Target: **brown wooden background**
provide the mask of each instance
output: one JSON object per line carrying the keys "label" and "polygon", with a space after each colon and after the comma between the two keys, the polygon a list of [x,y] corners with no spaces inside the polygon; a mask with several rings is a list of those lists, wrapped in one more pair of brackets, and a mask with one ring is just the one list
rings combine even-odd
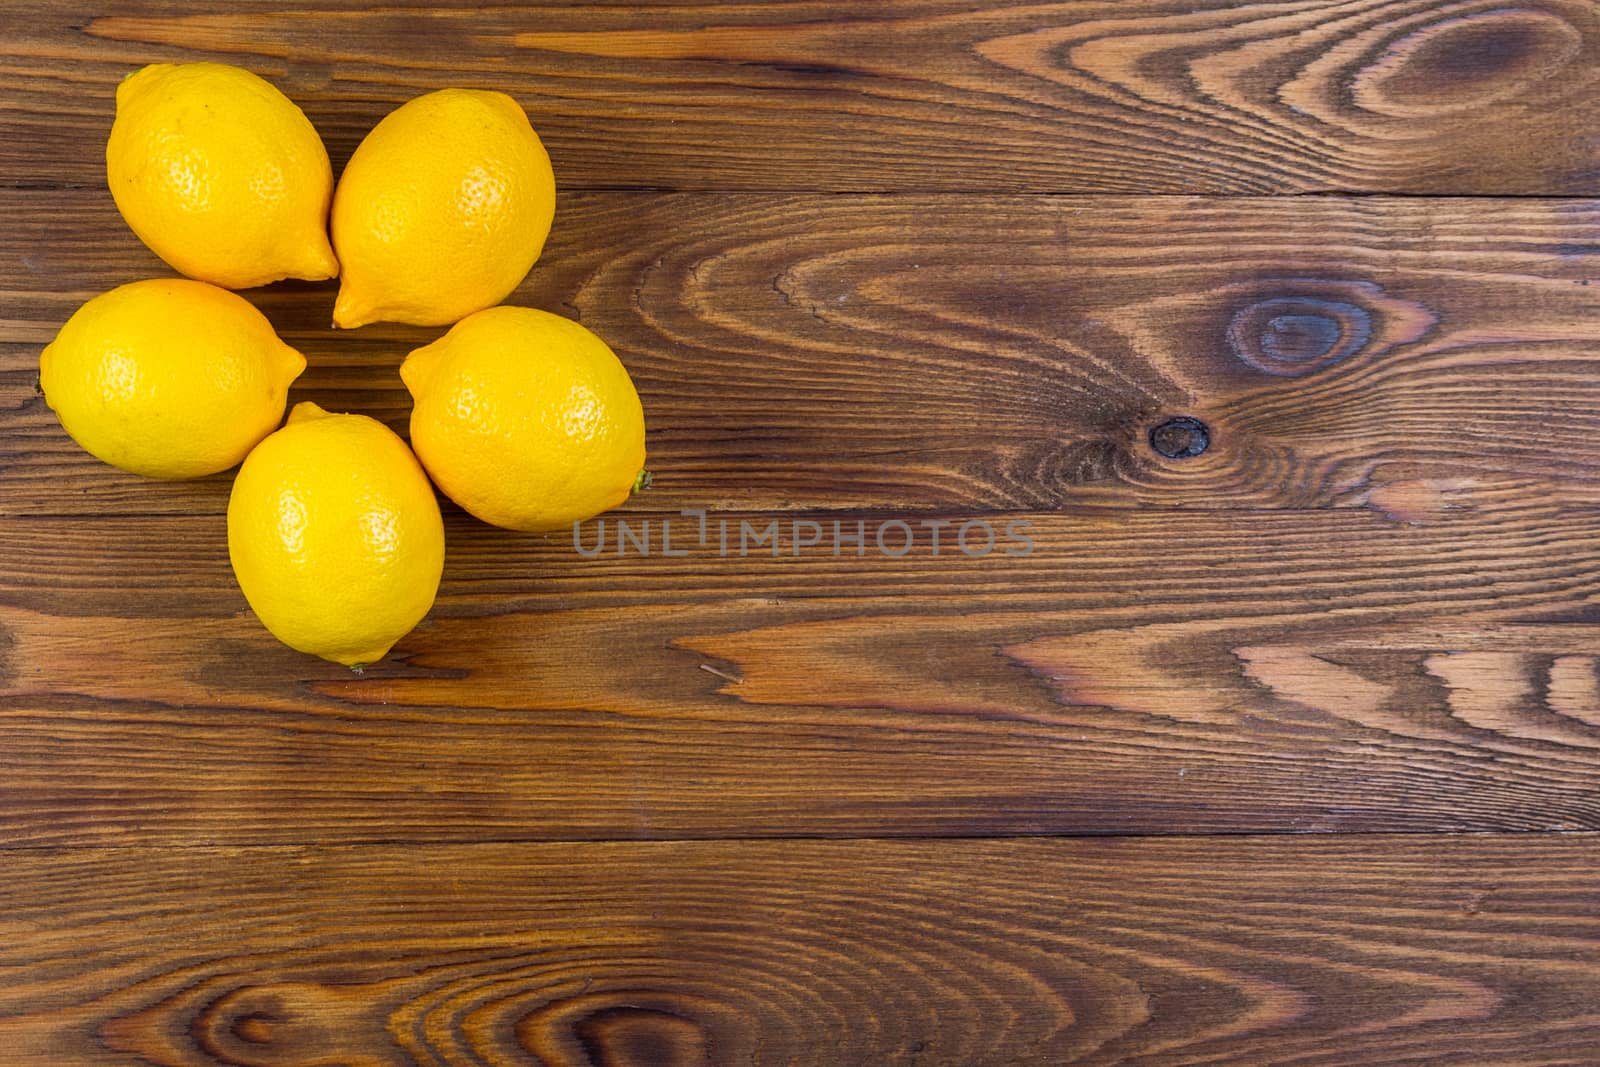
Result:
{"label": "brown wooden background", "polygon": [[[246,2],[56,4],[0,0],[0,1065],[311,1067],[425,1065],[1600,1064],[1600,163],[1600,6],[1589,0],[1167,0],[652,3],[459,8]],[[504,89],[524,104],[552,152],[562,193],[552,243],[514,300],[579,317],[615,345],[642,388],[656,485],[628,507],[633,522],[702,507],[727,520],[908,521],[922,536],[908,555],[784,554],[578,557],[567,538],[512,536],[447,509],[448,563],[436,611],[362,677],[279,647],[249,614],[228,570],[223,522],[229,477],[159,485],[104,468],[74,448],[34,390],[38,351],[83,299],[165,268],[123,227],[102,182],[116,80],[147,61],[233,61],[271,78],[306,109],[339,167],[375,120],[413,94],[451,84]],[[335,337],[329,285],[283,284],[250,294],[312,364],[291,397],[406,423],[398,359],[439,332],[383,325]],[[923,521],[1029,522],[1031,556],[932,554]],[[1181,413],[1210,425],[1209,452],[1167,460],[1149,447],[1150,427]]]}

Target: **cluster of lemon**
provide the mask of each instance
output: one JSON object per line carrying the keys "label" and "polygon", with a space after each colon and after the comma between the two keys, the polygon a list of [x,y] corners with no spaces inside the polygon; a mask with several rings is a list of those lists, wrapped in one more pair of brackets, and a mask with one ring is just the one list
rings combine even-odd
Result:
{"label": "cluster of lemon", "polygon": [[[555,189],[549,158],[519,105],[502,93],[447,88],[413,99],[386,116],[363,140],[334,187],[329,156],[305,113],[268,82],[233,66],[200,63],[148,66],[122,81],[107,151],[108,181],[122,217],[153,251],[187,277],[133,282],[91,299],[72,316],[41,356],[41,388],[68,433],[91,454],[122,469],[156,478],[198,478],[244,462],[234,481],[227,516],[230,561],[247,601],[268,629],[291,647],[354,667],[377,661],[428,612],[444,568],[444,532],[433,485],[485,522],[523,531],[555,530],[620,504],[644,477],[644,424],[639,399],[625,368],[603,341],[574,321],[532,309],[500,305],[538,259],[553,220]],[[375,419],[297,404],[282,427],[288,389],[307,363],[251,304],[231,291],[287,278],[322,280],[338,277],[333,325],[346,329],[381,321],[452,327],[440,339],[408,354],[399,373],[414,401],[408,445]]]}

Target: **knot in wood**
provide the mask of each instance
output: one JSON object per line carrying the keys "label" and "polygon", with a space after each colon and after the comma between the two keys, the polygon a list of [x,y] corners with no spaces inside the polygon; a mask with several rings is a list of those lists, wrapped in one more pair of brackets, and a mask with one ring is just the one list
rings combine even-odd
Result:
{"label": "knot in wood", "polygon": [[1268,298],[1246,305],[1235,314],[1227,330],[1228,345],[1239,359],[1259,370],[1279,376],[1299,376],[1340,361],[1365,348],[1375,329],[1370,312],[1354,303],[1307,295]]}
{"label": "knot in wood", "polygon": [[1211,438],[1209,428],[1198,419],[1188,416],[1177,416],[1165,420],[1152,428],[1149,434],[1150,445],[1158,454],[1170,459],[1190,458],[1204,453],[1209,447]]}

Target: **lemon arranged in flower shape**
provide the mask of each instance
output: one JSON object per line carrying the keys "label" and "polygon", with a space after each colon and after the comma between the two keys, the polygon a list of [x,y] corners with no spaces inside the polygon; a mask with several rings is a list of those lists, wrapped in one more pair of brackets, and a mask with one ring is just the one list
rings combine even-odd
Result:
{"label": "lemon arranged in flower shape", "polygon": [[626,369],[603,340],[576,322],[535,309],[499,306],[468,316],[435,342],[409,353],[399,373],[415,401],[410,425],[413,447],[437,486],[465,510],[491,524],[522,531],[550,531],[587,518],[622,503],[641,480],[645,459],[645,429],[641,403]]}
{"label": "lemon arranged in flower shape", "polygon": [[522,109],[510,96],[492,91],[445,89],[412,99],[381,120],[357,148],[339,180],[331,215],[332,239],[344,272],[334,312],[334,325],[347,329],[378,321],[444,326],[501,301],[517,287],[541,252],[554,217],[555,184],[548,155]]}
{"label": "lemon arranged in flower shape", "polygon": [[[411,100],[384,118],[362,141],[335,189],[326,151],[306,116],[271,84],[239,68],[212,63],[149,65],[123,80],[106,155],[108,184],[126,221],[150,248],[189,278],[136,282],[96,297],[76,312],[41,356],[41,388],[69,434],[91,453],[124,469],[167,479],[207,475],[241,462],[227,507],[228,550],[234,574],[250,607],[270,632],[294,649],[356,668],[381,659],[432,610],[444,568],[444,530],[434,485],[484,521],[521,531],[552,531],[614,507],[645,481],[645,426],[639,397],[624,365],[602,340],[576,322],[537,310],[497,305],[515,290],[542,251],[554,217],[555,184],[548,156],[520,106],[504,93],[449,88]],[[453,326],[442,338],[408,354],[400,373],[415,402],[410,423],[417,452],[377,420],[300,403],[279,429],[289,385],[305,369],[305,359],[277,337],[265,316],[227,288],[341,277],[333,325],[348,328],[379,321]]]}
{"label": "lemon arranged in flower shape", "polygon": [[90,300],[73,314],[40,358],[40,383],[46,399],[71,437],[94,456],[119,468],[150,477],[177,479],[205,476],[234,466],[282,420],[288,386],[306,367],[303,356],[278,338],[267,319],[241,296],[206,283],[185,279],[155,279],[126,284]]}
{"label": "lemon arranged in flower shape", "polygon": [[445,540],[438,503],[426,475],[405,443],[384,425],[364,415],[328,413],[313,403],[303,402],[294,407],[286,425],[251,451],[235,480],[227,512],[229,554],[236,577],[254,613],[278,639],[298,650],[353,667],[376,662],[424,617],[433,604],[442,573]]}
{"label": "lemon arranged in flower shape", "polygon": [[144,243],[180,273],[229,288],[251,287],[286,278],[317,280],[335,277],[340,272],[326,233],[333,183],[329,158],[320,137],[302,111],[270,83],[241,68],[215,63],[149,65],[125,78],[117,90],[117,112],[106,150],[108,184],[123,218]]}

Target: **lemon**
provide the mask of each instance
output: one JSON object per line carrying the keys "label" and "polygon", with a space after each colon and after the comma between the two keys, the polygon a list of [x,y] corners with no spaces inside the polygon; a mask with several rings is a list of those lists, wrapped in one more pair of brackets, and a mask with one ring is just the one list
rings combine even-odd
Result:
{"label": "lemon", "polygon": [[124,79],[117,90],[116,116],[106,149],[108,182],[117,206],[134,233],[154,252],[182,274],[229,288],[252,287],[285,278],[324,279],[336,276],[339,270],[325,231],[333,185],[330,161],[319,135],[301,110],[271,84],[246,70],[218,63],[148,65]]}
{"label": "lemon", "polygon": [[119,468],[147,476],[173,479],[199,477],[232,467],[282,421],[288,387],[306,366],[303,356],[278,338],[267,319],[241,296],[206,283],[176,278],[131,282],[91,299],[72,315],[40,357],[40,383],[46,399],[69,434],[92,455]]}
{"label": "lemon", "polygon": [[329,414],[312,402],[296,404],[285,426],[252,450],[235,479],[227,514],[229,553],[236,578],[254,613],[275,636],[293,648],[352,667],[376,662],[424,617],[433,604],[442,573],[445,540],[438,503],[428,479],[405,443],[384,425],[361,414]]}
{"label": "lemon", "polygon": [[442,326],[501,301],[516,288],[540,254],[553,220],[555,185],[548,155],[520,106],[504,93],[447,88],[410,100],[380,121],[359,145],[340,178],[333,202],[331,233],[343,270],[333,324],[350,329],[376,320]]}
{"label": "lemon", "polygon": [[556,315],[527,308],[499,306],[468,316],[435,342],[409,353],[399,372],[415,401],[410,424],[413,446],[437,486],[465,510],[491,524],[522,531],[550,531],[587,518],[624,502],[641,476],[645,459],[645,429],[641,404],[629,375],[609,346],[581,325]]}

